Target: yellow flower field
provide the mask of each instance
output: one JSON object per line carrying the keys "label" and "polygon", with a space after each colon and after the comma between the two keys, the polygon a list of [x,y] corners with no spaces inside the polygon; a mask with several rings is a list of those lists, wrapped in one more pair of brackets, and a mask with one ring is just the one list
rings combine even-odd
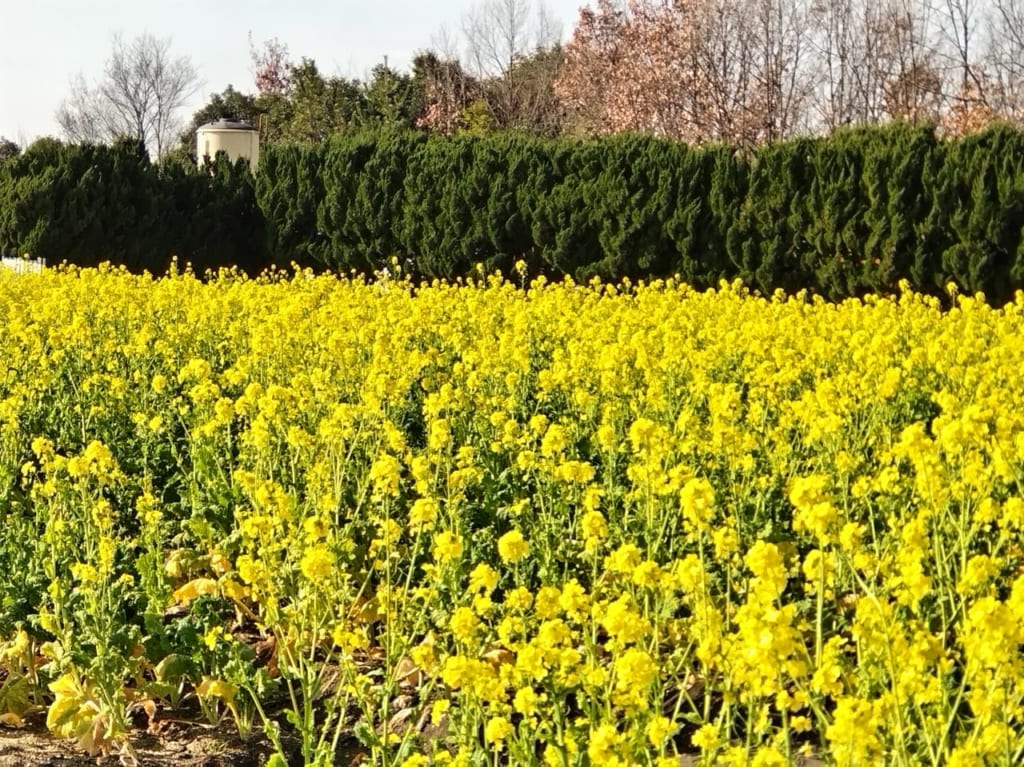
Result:
{"label": "yellow flower field", "polygon": [[205,283],[185,274],[159,280],[104,269],[0,276],[0,511],[0,721],[13,726],[34,710],[46,709],[49,728],[90,750],[131,749],[132,713],[189,712],[267,733],[283,766],[290,741],[304,763],[326,765],[344,744],[359,743],[368,765],[675,765],[682,753],[708,764],[786,765],[807,754],[835,764],[1018,764],[1024,756],[1024,425],[1024,297],[998,310],[973,297],[957,297],[951,310],[913,293],[833,305],[806,296],[759,298],[734,285],[701,294],[675,283],[578,286],[493,278],[429,285],[302,275],[253,281],[227,274]]}

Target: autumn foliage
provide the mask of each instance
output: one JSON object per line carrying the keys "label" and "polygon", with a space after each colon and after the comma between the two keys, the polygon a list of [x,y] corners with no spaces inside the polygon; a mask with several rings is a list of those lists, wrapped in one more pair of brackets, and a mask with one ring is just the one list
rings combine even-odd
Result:
{"label": "autumn foliage", "polygon": [[[839,127],[897,122],[938,125],[946,136],[962,136],[998,120],[1017,121],[1024,105],[1020,60],[1024,35],[1024,10],[1018,0],[999,0],[990,9],[965,0],[946,0],[938,5],[909,0],[754,0],[745,4],[719,0],[599,0],[582,8],[555,84],[569,132],[584,135],[643,132],[690,142],[723,141],[747,146],[781,138],[827,133]],[[990,31],[983,37],[977,31],[985,24]]]}
{"label": "autumn foliage", "polygon": [[[583,7],[555,88],[570,116],[569,121],[578,132],[595,135],[640,130],[697,144],[707,140],[758,141],[782,136],[795,113],[785,103],[782,80],[789,64],[785,50],[778,56],[754,57],[754,40],[740,11],[716,0],[679,0],[675,2],[631,0],[622,8],[609,0],[599,0],[596,9]],[[762,47],[783,41],[763,39]],[[765,7],[767,14],[777,9]]]}

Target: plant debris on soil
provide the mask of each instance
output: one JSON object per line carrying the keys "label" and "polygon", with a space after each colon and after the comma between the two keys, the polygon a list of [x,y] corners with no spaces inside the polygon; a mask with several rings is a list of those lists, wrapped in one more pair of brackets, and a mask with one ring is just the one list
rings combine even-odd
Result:
{"label": "plant debris on soil", "polygon": [[130,749],[97,757],[88,756],[72,739],[56,738],[46,730],[42,718],[28,722],[25,728],[0,728],[0,767],[112,767],[116,765],[137,765],[141,767],[256,767],[264,766],[273,750],[263,734],[255,731],[249,739],[243,740],[233,725],[228,722],[216,727],[192,722],[164,721],[159,734],[138,730],[131,734]]}
{"label": "plant debris on soil", "polygon": [[[193,722],[168,722],[159,735],[148,732],[133,733],[130,753],[116,753],[92,758],[76,747],[75,741],[55,738],[45,728],[41,720],[21,729],[0,727],[0,767],[110,767],[135,764],[139,767],[263,767],[274,750],[266,739],[257,732],[244,741],[230,723],[216,727]],[[362,753],[341,749],[335,762],[340,767],[354,767],[365,763]],[[813,757],[798,757],[796,763],[800,767],[823,767],[823,762]],[[679,756],[680,767],[695,767],[700,762],[695,755]],[[291,764],[300,765],[302,760],[297,755],[290,760]]]}

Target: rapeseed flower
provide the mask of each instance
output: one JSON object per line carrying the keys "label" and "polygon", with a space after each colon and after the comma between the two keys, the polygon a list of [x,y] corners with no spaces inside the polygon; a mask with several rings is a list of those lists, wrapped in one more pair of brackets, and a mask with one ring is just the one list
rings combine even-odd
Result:
{"label": "rapeseed flower", "polygon": [[529,544],[525,539],[520,531],[514,529],[504,534],[498,541],[498,553],[502,560],[507,563],[512,564],[524,558],[528,555],[530,548]]}

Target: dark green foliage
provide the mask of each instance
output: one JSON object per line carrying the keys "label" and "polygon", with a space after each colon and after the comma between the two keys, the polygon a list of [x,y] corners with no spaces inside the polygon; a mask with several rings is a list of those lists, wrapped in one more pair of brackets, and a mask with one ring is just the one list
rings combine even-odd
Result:
{"label": "dark green foliage", "polygon": [[380,268],[393,256],[400,255],[398,235],[401,226],[403,189],[408,165],[416,145],[425,139],[422,135],[405,131],[384,130],[379,132],[358,132],[332,137],[325,152],[323,175],[323,200],[318,211],[317,223],[330,241],[326,266],[343,271],[373,271]]}
{"label": "dark green foliage", "polygon": [[261,171],[256,177],[256,189],[259,206],[265,217],[269,251],[276,266],[286,267],[293,263],[303,267],[312,267],[326,262],[329,257],[329,240],[318,227],[317,214],[324,198],[324,179],[322,171],[325,153],[325,145],[286,145],[264,155],[261,161]]}
{"label": "dark green foliage", "polygon": [[[982,290],[994,300],[1003,300],[1024,283],[1024,132],[1002,126],[959,142],[939,142],[931,128],[895,125],[877,129],[843,130],[830,137],[775,143],[746,156],[727,146],[691,147],[646,136],[619,136],[595,141],[543,140],[516,133],[451,139],[390,130],[334,136],[322,151],[322,190],[290,196],[306,214],[318,193],[318,236],[331,246],[308,251],[325,267],[342,271],[376,269],[397,255],[415,275],[449,277],[469,273],[477,264],[509,272],[517,259],[525,260],[531,273],[569,274],[577,278],[661,277],[675,274],[700,288],[734,277],[764,291],[809,289],[831,298],[894,290],[903,278],[920,291],[937,292],[951,279],[965,290]],[[294,162],[279,177],[294,186]],[[265,207],[273,230],[277,214]],[[260,180],[274,190],[278,182]]]}
{"label": "dark green foliage", "polygon": [[253,178],[244,162],[234,165],[219,157],[209,173],[179,164],[152,165],[144,149],[130,139],[110,145],[64,145],[52,139],[42,139],[0,166],[0,252],[27,253],[53,264],[66,263],[92,267],[108,260],[137,272],[164,273],[175,255],[181,263],[191,262],[197,272],[233,265],[256,274],[269,264],[263,212],[257,206]]}
{"label": "dark green foliage", "polygon": [[699,288],[737,278],[761,291],[807,289],[832,299],[895,290],[904,278],[917,290],[938,293],[950,281],[999,303],[1024,286],[1024,132],[1004,125],[958,141],[939,141],[931,128],[895,125],[877,129],[842,130],[829,137],[775,143],[745,155],[723,144],[696,148],[648,136],[627,135],[592,141],[547,140],[514,133],[448,138],[391,127],[339,133],[320,143],[275,144],[264,150],[258,174],[220,158],[206,173],[176,162],[152,166],[143,151],[129,141],[111,147],[69,146],[44,139],[0,162],[0,249],[89,266],[110,259],[136,270],[165,271],[172,253],[197,271],[234,264],[249,272],[291,264],[345,272],[376,272],[396,257],[415,277],[455,277],[471,273],[478,265],[510,274],[517,260],[525,261],[529,272],[586,279],[653,278],[675,275]]}
{"label": "dark green foliage", "polygon": [[15,158],[20,152],[20,148],[17,144],[2,136],[0,136],[0,163]]}

